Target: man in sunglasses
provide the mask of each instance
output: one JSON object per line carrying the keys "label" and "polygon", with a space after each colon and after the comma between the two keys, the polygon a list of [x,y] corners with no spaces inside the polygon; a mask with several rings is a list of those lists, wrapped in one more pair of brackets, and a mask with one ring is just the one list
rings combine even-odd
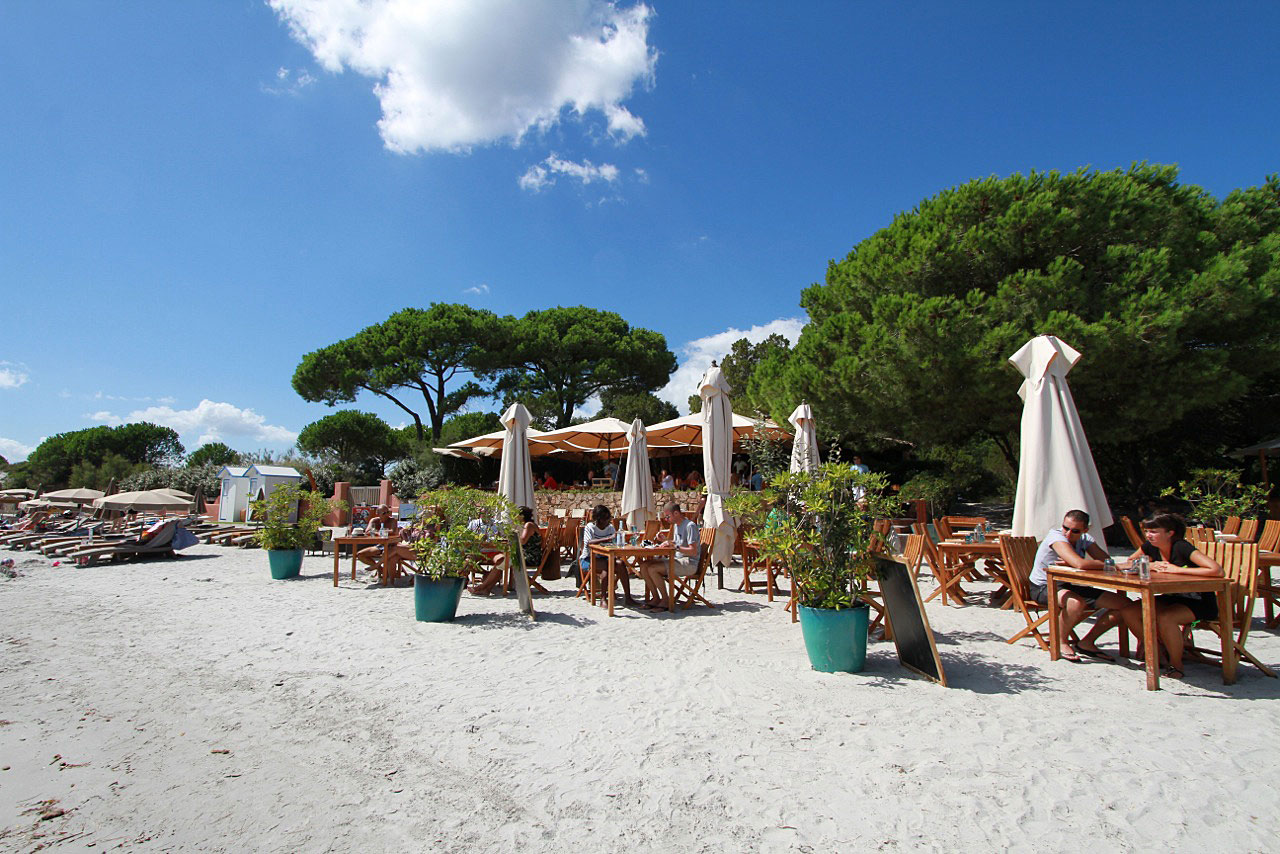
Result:
{"label": "man in sunglasses", "polygon": [[[1118,612],[1129,602],[1122,594],[1081,585],[1060,583],[1057,588],[1060,619],[1060,657],[1079,663],[1079,655],[1109,661],[1114,657],[1097,649],[1096,638],[1119,623]],[[1070,510],[1065,515],[1060,529],[1049,530],[1040,545],[1029,577],[1031,598],[1043,607],[1048,605],[1046,567],[1055,564],[1064,564],[1079,569],[1102,570],[1109,555],[1088,535],[1089,517],[1084,510]],[[1094,626],[1078,644],[1070,644],[1071,630],[1084,619],[1087,611],[1107,609],[1107,613],[1096,621]]]}

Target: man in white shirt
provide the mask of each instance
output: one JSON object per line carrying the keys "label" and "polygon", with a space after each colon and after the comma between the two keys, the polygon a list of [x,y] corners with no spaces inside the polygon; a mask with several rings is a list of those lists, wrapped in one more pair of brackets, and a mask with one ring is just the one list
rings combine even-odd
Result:
{"label": "man in white shirt", "polygon": [[[1114,659],[1096,648],[1096,638],[1119,623],[1118,611],[1130,602],[1122,594],[1081,585],[1060,583],[1057,589],[1060,619],[1060,656],[1070,661],[1079,662],[1078,654],[1109,661]],[[1065,514],[1061,528],[1050,530],[1040,544],[1029,579],[1031,599],[1042,606],[1048,606],[1046,567],[1055,564],[1064,564],[1081,570],[1102,570],[1109,555],[1088,535],[1089,517],[1084,510],[1071,510]],[[1069,634],[1089,610],[1108,609],[1108,613],[1097,621],[1086,637],[1072,647]]]}
{"label": "man in white shirt", "polygon": [[[659,535],[658,542],[661,546],[669,544],[675,546],[674,575],[686,578],[696,573],[699,559],[700,541],[698,526],[683,513],[678,503],[670,502],[664,508],[661,515],[662,521],[670,526]],[[668,610],[670,605],[667,595],[668,562],[664,557],[639,563],[637,569],[655,595],[655,609]]]}

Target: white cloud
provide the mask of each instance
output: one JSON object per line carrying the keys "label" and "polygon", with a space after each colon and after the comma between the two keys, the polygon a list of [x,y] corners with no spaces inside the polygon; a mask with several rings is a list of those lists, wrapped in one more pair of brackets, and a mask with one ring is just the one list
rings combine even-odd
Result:
{"label": "white cloud", "polygon": [[658,54],[646,43],[653,11],[642,3],[623,9],[610,0],[500,0],[424,3],[419,0],[268,0],[295,39],[308,48],[323,68],[338,74],[348,69],[376,81],[373,90],[381,105],[380,135],[388,148],[397,152],[459,151],[508,139],[517,144],[528,131],[555,126],[566,109],[580,117],[594,110],[604,116],[609,133],[621,142],[644,133],[644,122],[622,106],[637,84],[651,85]]}
{"label": "white cloud", "polygon": [[580,406],[574,408],[573,417],[578,418],[586,418],[590,419],[595,418],[602,408],[602,401],[598,394],[592,396]]}
{"label": "white cloud", "polygon": [[146,421],[172,428],[179,433],[185,446],[194,448],[211,441],[223,441],[233,445],[237,439],[276,445],[289,445],[296,441],[297,433],[284,427],[266,424],[266,418],[250,409],[242,409],[231,404],[204,399],[193,409],[175,410],[169,405],[159,405],[133,411],[125,419],[105,410],[86,415],[87,419],[114,425],[130,422]]}
{"label": "white cloud", "polygon": [[285,67],[279,67],[276,72],[274,83],[261,85],[262,91],[268,94],[296,96],[303,90],[315,82],[315,77],[305,70],[301,69],[293,71]]}
{"label": "white cloud", "polygon": [[596,181],[602,181],[612,184],[618,182],[619,170],[615,165],[606,163],[597,166],[586,159],[579,163],[562,159],[553,153],[540,163],[532,166],[520,177],[519,184],[522,189],[537,192],[555,184],[558,175],[565,175],[579,180],[584,186]]}
{"label": "white cloud", "polygon": [[0,361],[0,389],[15,389],[25,384],[29,379],[26,366],[22,364],[5,361]]}
{"label": "white cloud", "polygon": [[2,456],[11,463],[19,462],[23,461],[35,450],[35,446],[28,446],[16,440],[0,437],[0,456]]}
{"label": "white cloud", "polygon": [[96,421],[111,426],[119,426],[125,423],[123,419],[106,410],[103,410],[92,413],[88,413],[82,416],[87,420]]}
{"label": "white cloud", "polygon": [[719,361],[730,352],[733,343],[744,337],[752,343],[759,343],[772,334],[782,335],[794,346],[807,319],[801,318],[779,318],[766,324],[753,326],[746,330],[731,328],[722,332],[687,342],[679,348],[678,356],[680,362],[667,385],[656,393],[658,397],[673,404],[683,412],[688,412],[688,397],[697,393],[699,382],[713,360]]}
{"label": "white cloud", "polygon": [[490,289],[489,285],[485,283],[480,284],[469,288],[464,289],[463,294],[480,296],[490,294]]}

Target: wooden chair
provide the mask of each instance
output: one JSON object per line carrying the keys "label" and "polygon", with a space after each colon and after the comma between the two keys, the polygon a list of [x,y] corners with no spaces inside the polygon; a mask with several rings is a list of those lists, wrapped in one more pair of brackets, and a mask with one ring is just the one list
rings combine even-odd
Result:
{"label": "wooden chair", "polygon": [[662,524],[661,520],[656,519],[652,519],[645,522],[644,539],[652,542],[656,540],[662,529]]}
{"label": "wooden chair", "polygon": [[1205,552],[1207,544],[1216,543],[1216,538],[1212,528],[1202,527],[1187,527],[1185,534],[1186,539],[1199,549]]}
{"label": "wooden chair", "polygon": [[1259,521],[1255,519],[1251,520],[1242,520],[1237,536],[1238,541],[1248,543],[1256,542],[1258,538],[1259,526]]}
{"label": "wooden chair", "polygon": [[[943,541],[952,538],[954,535],[945,516],[934,519],[934,527],[939,541]],[[913,531],[916,526],[922,523],[913,523]]]}
{"label": "wooden chair", "polygon": [[[528,575],[530,590],[545,593],[550,592],[540,584],[539,579],[550,580],[559,577],[559,549],[560,519],[551,516],[548,520],[546,532],[542,536],[541,560],[536,567],[525,567]],[[503,587],[504,595],[511,589],[513,578],[514,567],[508,567],[504,575]],[[517,562],[523,563],[522,557],[518,556]],[[554,574],[550,572],[553,565],[556,570]]]}
{"label": "wooden chair", "polygon": [[574,517],[567,517],[561,520],[559,547],[561,552],[560,559],[561,563],[569,562],[576,563],[580,554],[581,538],[581,520]]}
{"label": "wooden chair", "polygon": [[1241,517],[1237,516],[1229,516],[1223,525],[1222,532],[1227,535],[1236,535],[1240,529],[1241,521]]}
{"label": "wooden chair", "polygon": [[1135,550],[1140,549],[1145,540],[1134,521],[1128,516],[1121,516],[1121,523],[1123,530],[1131,545]]}
{"label": "wooden chair", "polygon": [[1270,520],[1265,523],[1259,536],[1257,542],[1260,551],[1280,551],[1280,520]]}
{"label": "wooden chair", "polygon": [[[1202,550],[1221,565],[1226,576],[1231,581],[1234,637],[1232,642],[1235,653],[1255,666],[1268,676],[1276,678],[1276,672],[1259,661],[1246,649],[1245,644],[1251,627],[1253,611],[1257,596],[1257,569],[1258,545],[1253,543],[1215,543]],[[1220,655],[1220,643],[1216,649],[1195,646],[1194,633],[1195,629],[1209,629],[1217,635],[1220,624],[1215,620],[1194,623],[1187,628],[1188,643],[1192,649],[1205,656]]]}
{"label": "wooden chair", "polygon": [[711,555],[717,533],[716,529],[703,527],[700,532],[700,540],[699,557],[694,574],[689,576],[675,576],[673,580],[674,588],[674,603],[676,608],[689,609],[695,602],[700,602],[708,607],[716,607],[700,594],[706,572],[711,563]]}
{"label": "wooden chair", "polygon": [[[1273,583],[1271,566],[1260,566],[1258,574],[1257,595],[1264,603],[1264,620],[1267,628],[1273,628],[1280,623],[1280,616],[1277,612],[1277,605],[1280,605],[1280,588]],[[1259,552],[1273,552],[1280,551],[1280,520],[1269,520],[1264,525],[1258,540]]]}
{"label": "wooden chair", "polygon": [[920,523],[913,523],[913,531],[923,539],[920,541],[924,560],[928,562],[938,587],[929,596],[924,599],[926,603],[941,595],[944,606],[948,604],[948,595],[962,604],[966,603],[963,592],[958,589],[958,583],[976,568],[976,562],[970,560],[948,563],[940,550],[924,531],[924,525]]}
{"label": "wooden chair", "polygon": [[924,559],[924,541],[928,539],[927,535],[920,533],[908,534],[904,546],[903,559],[907,566],[913,582],[916,582]]}
{"label": "wooden chair", "polygon": [[941,517],[941,520],[949,530],[951,535],[962,534],[974,530],[980,526],[989,527],[987,517],[965,516],[949,515]]}
{"label": "wooden chair", "polygon": [[1036,537],[1019,537],[1000,535],[1001,550],[1012,596],[1016,609],[1025,620],[1025,627],[1008,639],[1007,644],[1013,644],[1030,634],[1044,651],[1049,651],[1049,644],[1046,635],[1042,633],[1041,628],[1049,619],[1048,607],[1037,604],[1030,596],[1030,575],[1038,548]]}

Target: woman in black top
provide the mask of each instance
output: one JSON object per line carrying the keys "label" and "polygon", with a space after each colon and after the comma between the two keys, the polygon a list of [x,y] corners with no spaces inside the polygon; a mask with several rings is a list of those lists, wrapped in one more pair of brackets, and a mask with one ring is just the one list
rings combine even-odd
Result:
{"label": "woman in black top", "polygon": [[[1151,562],[1151,572],[1177,572],[1181,574],[1222,577],[1222,567],[1184,538],[1186,526],[1182,519],[1172,514],[1157,514],[1142,522],[1146,540],[1130,559],[1145,555]],[[1173,593],[1156,597],[1155,608],[1158,635],[1169,656],[1169,665],[1162,675],[1178,678],[1183,677],[1182,664],[1184,640],[1182,627],[1197,621],[1218,619],[1218,606],[1216,593]],[[1121,610],[1121,616],[1129,630],[1141,639],[1143,626],[1141,602],[1135,602]]]}

